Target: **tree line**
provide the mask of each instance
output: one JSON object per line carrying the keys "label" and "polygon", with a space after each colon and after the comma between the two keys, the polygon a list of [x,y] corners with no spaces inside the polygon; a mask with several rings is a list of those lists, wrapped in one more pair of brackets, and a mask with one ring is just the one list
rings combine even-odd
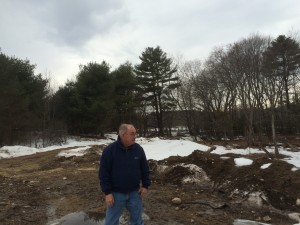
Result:
{"label": "tree line", "polygon": [[255,139],[265,136],[270,136],[275,143],[277,134],[295,134],[299,132],[300,118],[299,85],[300,51],[299,42],[293,38],[281,35],[275,39],[257,34],[253,34],[234,43],[213,49],[206,61],[177,59],[169,57],[160,47],[148,47],[139,55],[140,63],[133,65],[128,61],[112,71],[108,62],[91,62],[85,65],[80,65],[78,73],[74,81],[68,81],[54,93],[49,86],[49,81],[40,74],[34,75],[35,66],[31,65],[29,61],[7,56],[0,52],[0,83],[1,87],[0,104],[1,108],[0,117],[0,144],[15,144],[39,135],[43,141],[43,145],[60,138],[62,134],[87,135],[102,135],[106,132],[116,131],[120,123],[125,122],[134,123],[139,130],[140,135],[149,135],[150,131],[160,135],[170,135],[173,127],[186,126],[190,135],[212,136],[216,138],[233,138],[240,135],[247,137],[248,145],[252,145]]}
{"label": "tree line", "polygon": [[199,61],[185,62],[180,66],[179,72],[181,77],[186,77],[182,81],[178,94],[178,104],[185,113],[186,123],[191,134],[197,134],[201,129],[205,133],[217,137],[227,137],[232,138],[238,135],[242,135],[246,137],[249,145],[252,145],[255,139],[259,141],[265,135],[270,136],[275,144],[277,132],[284,135],[299,133],[300,112],[299,97],[299,79],[300,53],[299,42],[290,37],[281,35],[274,40],[260,35],[250,35],[250,36],[227,46],[214,49],[203,66]]}

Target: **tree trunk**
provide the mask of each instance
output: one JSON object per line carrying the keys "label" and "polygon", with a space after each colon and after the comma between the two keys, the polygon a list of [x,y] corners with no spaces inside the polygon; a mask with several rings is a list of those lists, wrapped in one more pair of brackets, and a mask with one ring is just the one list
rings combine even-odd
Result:
{"label": "tree trunk", "polygon": [[272,132],[272,138],[275,148],[275,157],[278,158],[279,154],[279,153],[276,140],[275,119],[275,115],[274,108],[272,108],[271,122]]}
{"label": "tree trunk", "polygon": [[248,146],[252,146],[253,144],[253,111],[254,110],[250,109],[248,122],[247,133],[247,142]]}

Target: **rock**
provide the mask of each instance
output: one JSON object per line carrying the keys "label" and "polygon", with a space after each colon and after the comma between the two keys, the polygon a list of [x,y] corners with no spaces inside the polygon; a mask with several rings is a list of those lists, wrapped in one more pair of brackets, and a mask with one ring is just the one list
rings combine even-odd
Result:
{"label": "rock", "polygon": [[172,203],[175,204],[179,205],[180,203],[181,205],[182,200],[180,198],[176,197],[172,199]]}
{"label": "rock", "polygon": [[300,206],[300,199],[299,197],[296,201],[296,204],[299,208]]}
{"label": "rock", "polygon": [[29,181],[29,184],[32,185],[32,184],[39,183],[39,181],[31,180],[33,181]]}
{"label": "rock", "polygon": [[67,177],[63,177],[63,180],[67,180]]}
{"label": "rock", "polygon": [[195,222],[194,219],[191,219],[191,223],[194,223]]}
{"label": "rock", "polygon": [[300,223],[300,213],[289,213],[288,216],[289,218]]}
{"label": "rock", "polygon": [[258,217],[254,220],[258,221],[261,221],[261,217]]}
{"label": "rock", "polygon": [[248,196],[248,197],[247,201],[250,206],[252,206],[260,208],[263,206],[263,197],[262,199],[263,193],[257,192],[252,192],[254,193],[250,193]]}
{"label": "rock", "polygon": [[149,221],[150,219],[150,218],[147,214],[143,213],[142,216],[143,220],[145,221],[145,220]]}
{"label": "rock", "polygon": [[268,216],[264,216],[263,219],[263,221],[268,222],[272,221],[270,220],[272,219]]}
{"label": "rock", "polygon": [[164,180],[164,181],[172,183],[177,185],[178,183],[185,184],[194,184],[198,185],[207,186],[209,187],[212,186],[211,181],[204,170],[198,166],[194,164],[189,164],[181,163],[172,166],[160,165],[158,165],[156,170],[157,176]]}

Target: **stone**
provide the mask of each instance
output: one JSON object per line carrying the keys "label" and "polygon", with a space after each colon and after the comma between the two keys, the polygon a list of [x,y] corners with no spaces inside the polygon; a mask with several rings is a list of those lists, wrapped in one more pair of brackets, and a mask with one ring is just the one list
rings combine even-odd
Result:
{"label": "stone", "polygon": [[172,203],[175,204],[179,205],[180,203],[181,205],[182,200],[180,198],[176,197],[172,199]]}
{"label": "stone", "polygon": [[300,213],[289,213],[288,216],[289,218],[300,223]]}
{"label": "stone", "polygon": [[259,192],[252,192],[254,193],[250,193],[248,196],[248,197],[247,201],[249,205],[260,208],[263,206],[263,199],[261,197],[261,193]]}
{"label": "stone", "polygon": [[263,221],[268,222],[272,221],[270,220],[272,219],[268,216],[264,216],[263,219]]}

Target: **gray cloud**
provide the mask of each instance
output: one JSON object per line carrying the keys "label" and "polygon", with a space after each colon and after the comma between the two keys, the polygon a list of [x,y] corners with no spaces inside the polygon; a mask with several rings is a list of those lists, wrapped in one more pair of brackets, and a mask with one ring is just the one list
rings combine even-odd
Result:
{"label": "gray cloud", "polygon": [[252,33],[258,33],[275,37],[280,34],[285,34],[293,28],[298,30],[300,26],[300,16],[298,12],[300,5],[300,0],[210,0],[187,0],[183,1],[165,0],[1,0],[0,13],[0,47],[5,54],[12,55],[22,58],[27,58],[37,65],[38,72],[50,71],[57,80],[62,83],[78,71],[78,65],[91,61],[100,61],[105,60],[113,66],[116,67],[128,60],[134,63],[139,61],[138,57],[146,47],[159,45],[170,55],[183,54],[185,58],[190,59],[198,58],[204,60],[215,47],[231,43],[248,36]]}
{"label": "gray cloud", "polygon": [[73,46],[80,45],[92,37],[97,34],[107,35],[112,27],[117,23],[127,23],[126,14],[122,10],[120,1],[101,1],[97,0],[89,1],[81,1],[79,0],[75,1],[71,0],[67,1],[59,1],[59,4],[55,4],[45,21],[54,29],[48,34],[51,39],[60,43]]}
{"label": "gray cloud", "polygon": [[32,0],[22,1],[12,0],[17,6],[16,10],[19,11],[19,16],[25,18],[29,17],[37,23],[41,31],[40,36],[46,41],[52,42],[55,44],[64,45],[72,47],[76,47],[80,46],[90,39],[95,35],[108,35],[111,28],[117,24],[119,26],[128,22],[127,14],[122,8],[122,1],[118,0],[89,0],[85,1],[81,0],[57,0],[49,1]]}

